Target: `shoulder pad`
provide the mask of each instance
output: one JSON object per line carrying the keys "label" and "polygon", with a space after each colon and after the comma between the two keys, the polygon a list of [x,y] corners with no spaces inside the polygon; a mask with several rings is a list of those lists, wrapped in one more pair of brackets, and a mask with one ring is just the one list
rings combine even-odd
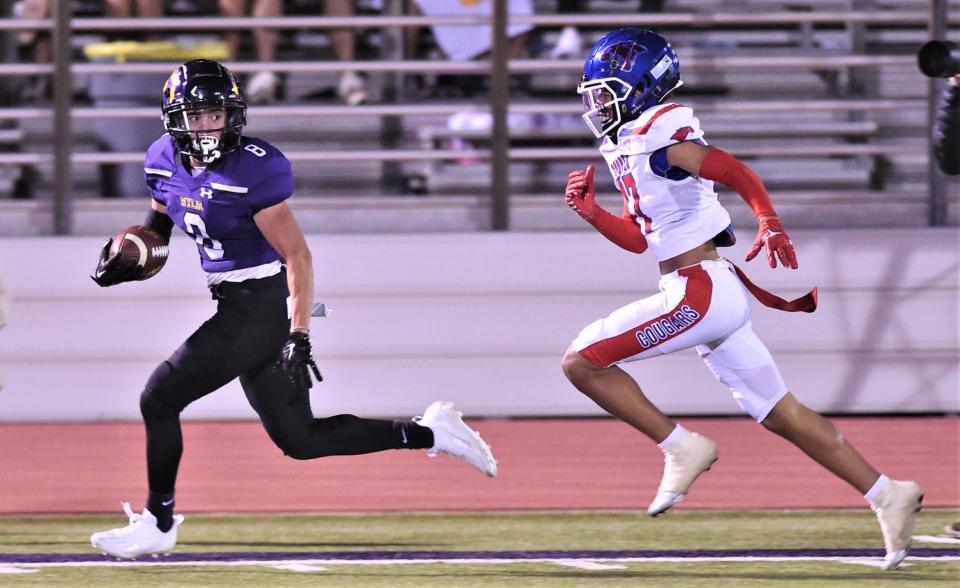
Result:
{"label": "shoulder pad", "polygon": [[148,176],[153,175],[168,177],[172,176],[176,168],[176,153],[172,138],[169,134],[164,134],[151,145],[147,150],[144,162],[144,171]]}
{"label": "shoulder pad", "polygon": [[289,198],[293,193],[295,186],[291,164],[281,151],[265,141],[250,137],[244,137],[237,152],[230,155],[234,157],[228,173],[232,180],[243,186],[248,187],[247,199],[254,210],[265,208]]}
{"label": "shoulder pad", "polygon": [[240,141],[240,146],[237,150],[237,162],[243,171],[250,172],[257,176],[271,175],[278,173],[290,173],[290,162],[281,151],[266,141],[252,137],[243,137]]}
{"label": "shoulder pad", "polygon": [[623,126],[619,131],[618,143],[622,151],[635,154],[642,153],[650,153],[667,146],[681,142],[703,138],[703,134],[699,121],[694,115],[691,108],[674,103],[657,106],[645,112],[637,119]]}

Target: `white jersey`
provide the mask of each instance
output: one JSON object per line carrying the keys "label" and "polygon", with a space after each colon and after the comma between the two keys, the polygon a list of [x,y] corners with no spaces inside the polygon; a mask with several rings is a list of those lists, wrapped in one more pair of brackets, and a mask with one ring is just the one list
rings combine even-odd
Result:
{"label": "white jersey", "polygon": [[[473,59],[490,50],[492,41],[492,31],[490,25],[432,25],[432,33],[437,43],[450,60],[466,60]],[[493,16],[493,0],[413,0],[423,14],[427,16]],[[532,0],[507,0],[507,10],[510,16],[525,15],[532,15],[534,11]],[[508,23],[507,37],[511,38],[534,29],[532,25],[520,23]]]}
{"label": "white jersey", "polygon": [[606,136],[599,147],[618,188],[624,197],[624,212],[632,217],[645,235],[650,249],[659,261],[669,259],[709,241],[730,226],[730,217],[719,201],[712,182],[667,166],[664,152],[656,152],[671,145],[685,141],[702,139],[703,133],[691,108],[669,102],[647,110],[638,118],[623,125],[619,131],[617,144]]}

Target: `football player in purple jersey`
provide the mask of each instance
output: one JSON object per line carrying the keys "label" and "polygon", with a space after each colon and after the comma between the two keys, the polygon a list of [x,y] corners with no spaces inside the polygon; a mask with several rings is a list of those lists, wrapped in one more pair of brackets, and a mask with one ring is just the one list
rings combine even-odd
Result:
{"label": "football player in purple jersey", "polygon": [[[295,188],[288,158],[266,141],[241,135],[246,121],[246,106],[235,77],[225,66],[210,60],[192,60],[173,72],[163,87],[162,114],[167,133],[154,142],[145,156],[144,171],[152,201],[145,224],[168,242],[174,224],[194,239],[218,311],[153,371],[141,395],[140,406],[146,428],[149,493],[142,514],[123,503],[130,525],[91,535],[92,546],[121,559],[172,551],[183,515],[174,515],[174,487],[183,446],[179,416],[184,407],[237,378],[273,442],[293,459],[309,459],[333,455],[351,455],[403,448],[428,450],[429,456],[441,452],[463,459],[490,477],[496,475],[497,465],[486,442],[467,426],[450,402],[433,402],[420,418],[411,420],[375,420],[346,415],[315,419],[308,400],[312,377],[322,380],[312,355],[309,334],[313,287],[311,252],[287,202]],[[108,240],[92,279],[103,287],[144,278],[140,268],[111,254]]]}

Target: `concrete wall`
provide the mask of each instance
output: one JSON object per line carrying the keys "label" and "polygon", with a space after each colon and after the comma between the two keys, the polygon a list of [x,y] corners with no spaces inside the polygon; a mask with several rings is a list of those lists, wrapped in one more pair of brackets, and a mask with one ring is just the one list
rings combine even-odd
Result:
{"label": "concrete wall", "polygon": [[[326,381],[314,388],[314,410],[319,414],[351,412],[368,416],[407,416],[418,414],[432,399],[452,399],[470,415],[596,415],[602,413],[567,383],[558,366],[563,351],[582,326],[625,303],[653,292],[658,278],[654,259],[620,251],[593,232],[388,235],[326,235],[309,237],[316,267],[316,297],[335,309],[331,318],[314,319],[314,344]],[[742,265],[756,282],[789,298],[819,284],[821,307],[814,315],[781,313],[755,305],[754,327],[771,349],[793,392],[817,409],[832,412],[915,412],[960,410],[958,362],[958,232],[954,229],[794,231],[801,264],[799,271],[769,270],[762,261]],[[148,375],[213,309],[191,240],[177,234],[167,268],[152,280],[101,290],[88,277],[102,240],[88,237],[0,239],[0,274],[10,297],[8,324],[0,333],[0,421],[72,421],[139,418],[137,397]],[[628,366],[658,405],[675,414],[738,413],[736,404],[691,351]],[[186,409],[185,418],[254,418],[236,382]],[[741,243],[727,252],[739,264],[753,232],[741,231]]]}

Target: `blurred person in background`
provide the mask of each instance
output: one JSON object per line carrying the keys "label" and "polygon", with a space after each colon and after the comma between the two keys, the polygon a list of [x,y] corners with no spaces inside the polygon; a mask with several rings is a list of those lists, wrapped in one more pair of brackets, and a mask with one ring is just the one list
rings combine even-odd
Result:
{"label": "blurred person in background", "polygon": [[[249,13],[249,16],[260,18],[278,17],[283,15],[283,0],[218,0],[221,15],[229,17],[241,17]],[[269,104],[277,98],[281,90],[279,74],[272,71],[259,71],[250,76],[245,85],[245,93],[248,103],[256,105]],[[275,28],[253,28],[254,58],[258,63],[273,63],[276,59],[279,36],[279,30]],[[240,51],[242,37],[240,32],[229,32],[223,37],[230,47],[230,61],[236,61]]]}
{"label": "blurred person in background", "polygon": [[[72,2],[74,15],[83,16],[101,16],[111,18],[125,18],[132,17],[157,18],[164,16],[163,0],[89,0]],[[43,64],[51,62],[51,39],[49,30],[18,31],[16,38],[18,49],[24,60]],[[13,12],[16,17],[26,19],[43,19],[52,17],[52,0],[21,0],[14,4]],[[48,97],[50,90],[50,78],[46,75],[32,77],[24,87],[23,94],[25,100],[34,100]],[[130,37],[129,32],[123,28],[107,32],[109,37]],[[159,38],[163,33],[157,32],[146,35],[152,39]],[[136,32],[137,37],[143,37],[143,32]]]}
{"label": "blurred person in background", "polygon": [[[582,36],[576,26],[571,24],[564,26],[559,35],[555,44],[550,53],[550,57],[554,59],[562,59],[579,57],[582,50]],[[586,12],[586,0],[557,0],[557,10],[558,14],[578,14]]]}
{"label": "blurred person in background", "polygon": [[[461,61],[489,57],[492,43],[492,27],[487,25],[432,25],[431,31],[442,58]],[[431,97],[454,98],[470,98],[486,94],[486,77],[474,75],[441,75],[437,76],[436,83],[426,90],[423,76],[409,76],[408,80],[417,87],[411,91],[418,97],[425,91]],[[407,2],[407,13],[431,16],[493,16],[493,2],[489,0],[451,2],[446,0],[413,0]],[[449,130],[470,132],[490,130],[493,116],[488,112],[465,111],[452,114],[446,119]],[[531,25],[508,22],[507,33],[509,40],[508,59],[520,59],[525,52]],[[416,58],[419,38],[422,32],[421,27],[404,27],[406,59]],[[533,3],[529,0],[508,0],[509,16],[533,14]],[[508,116],[508,126],[513,130],[530,128],[533,124],[532,117],[525,113],[513,113]],[[510,94],[526,94],[529,83],[529,75],[510,75]],[[449,139],[449,147],[458,150],[469,150],[474,148],[473,141],[456,136]]]}
{"label": "blurred person in background", "polygon": [[[366,76],[362,73],[351,71],[341,73],[337,87],[337,95],[346,105],[355,106],[365,103],[368,99]],[[349,63],[355,61],[357,35],[355,29],[349,28],[341,28],[337,29],[330,29],[329,35],[335,53],[338,60]],[[354,9],[350,0],[324,0],[324,11],[327,16],[336,17],[350,16],[354,14]]]}
{"label": "blurred person in background", "polygon": [[639,255],[651,248],[660,266],[659,293],[629,304],[588,325],[576,336],[563,359],[563,370],[572,384],[606,411],[634,427],[658,444],[666,457],[662,481],[647,513],[658,517],[682,500],[695,480],[713,465],[718,456],[716,443],[677,424],[651,403],[635,380],[617,365],[694,348],[714,375],[731,390],[741,408],[769,430],[789,441],[831,472],[857,489],[877,514],[886,550],[883,569],[896,569],[907,555],[923,495],[919,484],[888,479],[863,458],[830,421],[805,406],[790,393],[769,351],[752,329],[747,290],[765,305],[782,310],[812,312],[816,307],[816,291],[789,303],[754,285],[741,270],[719,255],[717,248],[735,244],[729,216],[713,188],[715,181],[730,186],[751,206],[760,228],[745,261],[750,261],[763,250],[770,266],[798,267],[796,251],[760,179],[751,169],[721,149],[708,146],[692,109],[666,100],[682,84],[677,54],[662,36],[647,30],[632,28],[609,32],[591,49],[578,90],[584,102],[584,119],[600,142],[599,148],[624,199],[624,215],[613,215],[596,203],[593,166],[570,172],[564,199],[572,209],[614,244]]}
{"label": "blurred person in background", "polygon": [[[237,378],[272,441],[289,457],[300,460],[336,455],[355,455],[394,449],[426,449],[431,456],[441,452],[463,459],[489,477],[497,475],[497,465],[487,443],[463,422],[461,414],[448,402],[435,402],[414,420],[375,420],[347,414],[315,419],[310,404],[311,375],[321,381],[310,343],[313,276],[311,252],[287,202],[295,188],[290,163],[278,149],[262,140],[242,135],[247,109],[234,75],[216,61],[192,60],[179,67],[164,84],[162,115],[167,132],[148,149],[143,168],[152,200],[144,225],[158,234],[161,241],[168,244],[174,224],[194,239],[212,296],[217,302],[217,312],[194,332],[149,378],[139,400],[145,426],[148,492],[143,513],[135,513],[127,502],[122,503],[129,525],[91,535],[92,546],[119,559],[172,551],[183,516],[174,514],[176,478],[183,449],[180,413],[190,404]],[[138,262],[113,253],[108,239],[92,279],[103,287],[147,278]]]}
{"label": "blurred person in background", "polygon": [[[432,25],[431,31],[439,51],[444,59],[460,61],[483,58],[489,55],[492,44],[492,27],[488,25],[441,25]],[[433,16],[493,16],[493,0],[406,0],[407,14]],[[471,75],[445,76],[441,74],[438,78],[438,86],[450,86],[451,91],[461,97],[470,97],[481,92],[484,80],[481,76]],[[514,23],[508,23],[507,34],[509,41],[508,57],[513,60],[522,57],[526,48],[527,36],[533,25]],[[404,59],[415,59],[422,27],[404,27]],[[508,0],[509,15],[533,15],[532,0]],[[511,76],[512,85],[522,77]],[[444,88],[433,88],[432,92],[442,92]],[[451,84],[445,84],[444,80],[451,80]]]}
{"label": "blurred person in background", "polygon": [[[578,29],[575,25],[565,25],[561,31],[553,48],[550,53],[550,57],[554,59],[561,59],[578,57],[581,53],[582,41],[582,36]],[[557,14],[578,14],[588,12],[588,0],[556,0]],[[662,12],[665,0],[641,0],[638,7],[640,12]]]}
{"label": "blurred person in background", "polygon": [[[950,78],[948,83],[941,96],[934,131],[934,150],[939,166],[944,173],[950,175],[960,175],[960,74]],[[955,531],[960,535],[960,524]]]}
{"label": "blurred person in background", "polygon": [[[934,152],[940,168],[947,175],[960,175],[960,75],[951,77],[940,98],[940,102],[934,129]],[[960,540],[960,520],[945,526],[945,533]]]}

